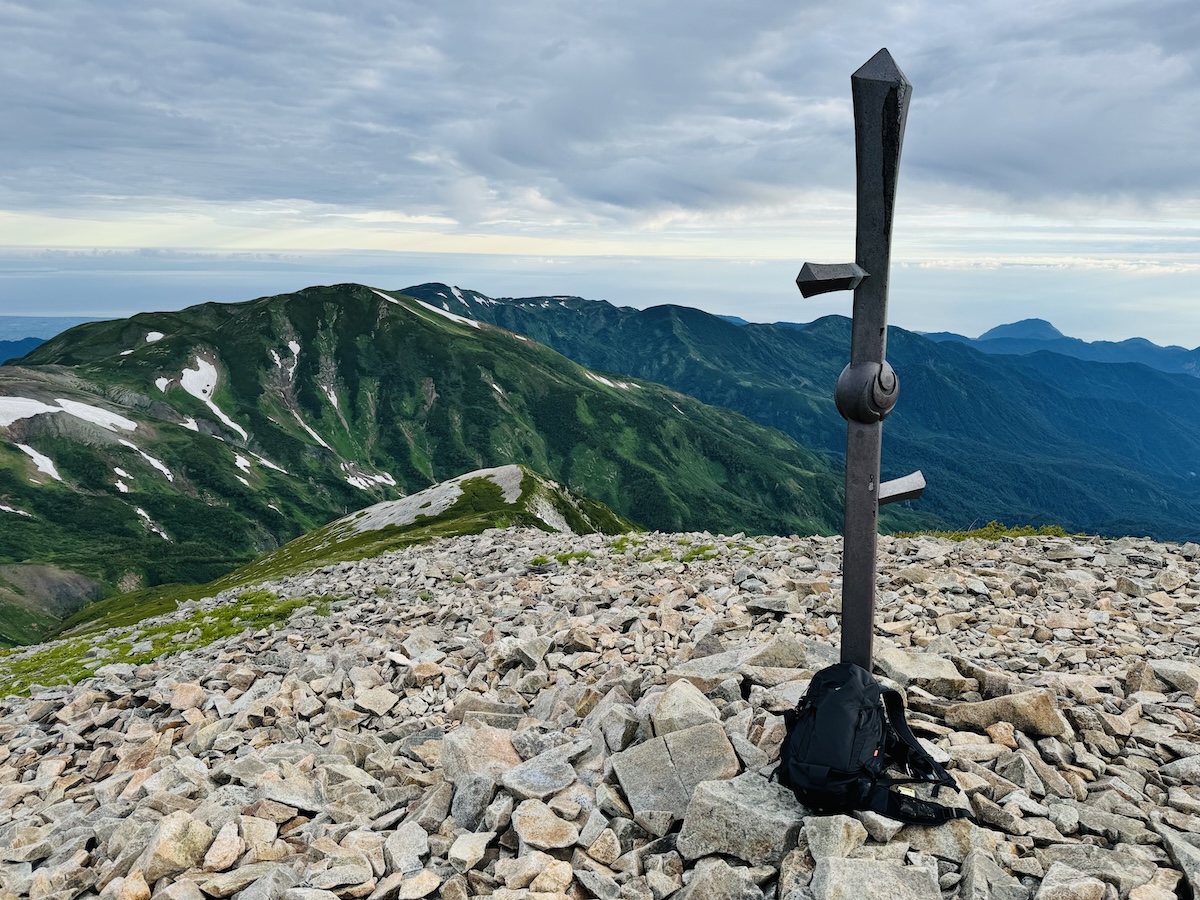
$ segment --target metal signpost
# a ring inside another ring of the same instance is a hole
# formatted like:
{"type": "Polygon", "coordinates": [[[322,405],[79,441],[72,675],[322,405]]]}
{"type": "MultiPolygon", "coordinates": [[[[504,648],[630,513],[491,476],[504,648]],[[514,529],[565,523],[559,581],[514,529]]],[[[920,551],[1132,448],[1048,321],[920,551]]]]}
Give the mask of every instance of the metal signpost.
{"type": "Polygon", "coordinates": [[[834,391],[837,408],[848,423],[846,464],[842,593],[842,627],[841,660],[855,663],[870,671],[873,637],[878,507],[883,504],[920,497],[926,483],[920,472],[880,484],[882,421],[896,404],[898,385],[896,374],[885,359],[891,234],[898,171],[911,86],[886,49],[882,49],[851,76],[856,142],[857,198],[856,259],[852,264],[824,265],[805,263],[796,281],[804,298],[831,291],[854,290],[850,361],[839,377],[834,391]]]}

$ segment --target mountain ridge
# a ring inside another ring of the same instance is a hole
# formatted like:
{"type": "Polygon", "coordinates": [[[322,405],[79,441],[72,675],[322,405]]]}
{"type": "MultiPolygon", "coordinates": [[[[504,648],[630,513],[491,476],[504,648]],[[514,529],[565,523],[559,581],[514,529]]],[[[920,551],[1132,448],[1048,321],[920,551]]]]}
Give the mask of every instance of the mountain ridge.
{"type": "MultiPolygon", "coordinates": [[[[937,342],[892,326],[887,356],[900,376],[900,399],[884,430],[883,478],[896,477],[921,468],[930,483],[918,506],[961,529],[993,519],[1013,523],[1058,524],[1070,530],[1191,540],[1197,536],[1200,487],[1195,460],[1200,458],[1200,379],[1133,364],[1100,364],[1049,353],[1016,356],[990,355],[955,342],[937,342]]],[[[849,319],[830,315],[801,327],[758,324],[738,325],[698,310],[668,305],[641,310],[567,297],[493,300],[475,292],[434,283],[409,287],[405,291],[451,310],[528,334],[586,365],[651,379],[779,429],[837,462],[844,452],[845,428],[832,403],[833,386],[848,355],[849,319]]]]}
{"type": "Polygon", "coordinates": [[[837,528],[840,479],[821,455],[740,416],[655,384],[581,366],[526,336],[463,319],[417,297],[342,284],[235,304],[204,304],[174,313],[142,313],[127,319],[83,324],[45,342],[17,364],[0,368],[0,509],[8,535],[0,563],[53,565],[86,575],[101,593],[169,583],[205,582],[341,515],[482,467],[520,463],[612,507],[618,515],[662,530],[711,527],[729,531],[830,532],[837,528]]]}
{"type": "Polygon", "coordinates": [[[1028,355],[1039,352],[1048,352],[1083,360],[1106,363],[1138,363],[1160,371],[1200,377],[1200,347],[1191,350],[1177,345],[1162,346],[1140,337],[1116,341],[1088,341],[1064,335],[1050,323],[1041,319],[1030,319],[995,327],[974,339],[950,332],[924,333],[925,337],[936,342],[958,342],[988,354],[1028,355]]]}

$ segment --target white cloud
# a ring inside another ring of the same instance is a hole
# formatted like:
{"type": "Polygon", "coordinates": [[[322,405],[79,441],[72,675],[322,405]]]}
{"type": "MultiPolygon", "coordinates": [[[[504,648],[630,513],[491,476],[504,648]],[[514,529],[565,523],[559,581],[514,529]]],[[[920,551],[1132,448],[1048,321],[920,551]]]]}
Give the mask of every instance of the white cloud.
{"type": "MultiPolygon", "coordinates": [[[[0,246],[150,250],[132,269],[158,266],[163,277],[209,265],[153,255],[191,250],[260,254],[253,263],[232,264],[292,276],[295,254],[365,251],[449,254],[534,258],[837,260],[853,251],[853,148],[848,75],[885,44],[915,87],[901,175],[895,260],[919,266],[1024,265],[1031,256],[1078,261],[1085,270],[1104,258],[1168,274],[1186,271],[1200,251],[1200,169],[1192,159],[1200,130],[1200,22],[1191,0],[1014,3],[1009,0],[846,0],[784,5],[774,1],[660,0],[647,4],[370,0],[339,11],[313,0],[277,5],[186,0],[158,9],[67,0],[52,7],[16,0],[0,7],[0,246]]],[[[28,304],[51,276],[37,266],[13,274],[0,265],[0,304],[28,304]]],[[[226,271],[203,282],[180,278],[143,302],[158,308],[226,289],[231,279],[226,271]]],[[[607,275],[548,289],[600,297],[617,282],[607,275]]],[[[619,303],[650,293],[628,266],[619,303]]],[[[433,265],[415,281],[437,279],[493,290],[433,265]]],[[[309,282],[264,283],[259,293],[277,293],[309,282]]],[[[400,288],[405,280],[355,279],[400,288]]]]}

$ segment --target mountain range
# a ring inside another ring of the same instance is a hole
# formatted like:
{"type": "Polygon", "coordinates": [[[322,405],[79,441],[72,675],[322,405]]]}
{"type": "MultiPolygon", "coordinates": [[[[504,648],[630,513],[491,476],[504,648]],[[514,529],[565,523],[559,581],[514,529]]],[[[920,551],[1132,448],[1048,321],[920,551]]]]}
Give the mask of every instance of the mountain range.
{"type": "MultiPolygon", "coordinates": [[[[665,531],[832,533],[840,529],[845,426],[834,407],[831,391],[849,350],[849,319],[829,316],[804,326],[733,321],[677,305],[637,310],[569,296],[499,299],[440,283],[392,291],[342,284],[235,304],[215,304],[79,325],[44,342],[0,374],[0,642],[21,643],[49,633],[84,603],[122,591],[210,581],[363,506],[404,496],[472,470],[514,464],[610,508],[615,519],[665,531]]],[[[999,355],[893,328],[887,354],[900,376],[902,396],[884,431],[884,478],[922,469],[930,485],[922,499],[883,510],[883,529],[964,528],[996,519],[1015,524],[1058,524],[1070,530],[1186,540],[1200,538],[1200,377],[1162,372],[1138,363],[1106,364],[1050,353],[999,355]]],[[[1043,324],[1020,324],[981,340],[1056,341],[1043,324]]]]}
{"type": "MultiPolygon", "coordinates": [[[[1104,364],[1055,354],[989,355],[957,342],[940,342],[894,327],[889,329],[888,358],[900,376],[900,399],[884,430],[883,475],[889,479],[922,469],[930,487],[914,507],[960,529],[993,520],[1025,524],[1058,524],[1071,531],[1190,540],[1200,536],[1200,378],[1158,371],[1136,363],[1104,364]]],[[[453,313],[495,323],[537,339],[585,365],[653,380],[787,433],[841,467],[846,427],[833,406],[833,386],[848,356],[850,322],[834,315],[803,326],[732,323],[695,309],[668,305],[639,310],[566,296],[499,300],[438,283],[405,288],[406,293],[453,313]]]]}
{"type": "Polygon", "coordinates": [[[45,342],[14,365],[0,366],[0,604],[9,642],[33,639],[88,599],[155,585],[209,581],[298,536],[372,503],[409,494],[473,469],[518,463],[611,507],[619,515],[652,529],[772,533],[831,533],[838,528],[840,475],[823,455],[770,428],[647,381],[593,371],[520,334],[455,315],[415,297],[341,284],[238,304],[207,304],[184,310],[80,325],[45,342]]]}
{"type": "Polygon", "coordinates": [[[0,340],[0,364],[17,359],[30,352],[44,341],[44,339],[35,337],[28,337],[15,340],[0,340]]]}
{"type": "Polygon", "coordinates": [[[984,353],[1024,355],[1041,352],[1048,352],[1090,361],[1114,363],[1138,363],[1160,371],[1185,374],[1200,377],[1200,348],[1188,349],[1178,346],[1159,346],[1143,338],[1133,338],[1118,342],[1102,341],[1088,342],[1065,335],[1046,320],[1034,318],[995,327],[974,339],[950,332],[926,333],[924,337],[939,342],[951,341],[965,344],[984,353]]]}

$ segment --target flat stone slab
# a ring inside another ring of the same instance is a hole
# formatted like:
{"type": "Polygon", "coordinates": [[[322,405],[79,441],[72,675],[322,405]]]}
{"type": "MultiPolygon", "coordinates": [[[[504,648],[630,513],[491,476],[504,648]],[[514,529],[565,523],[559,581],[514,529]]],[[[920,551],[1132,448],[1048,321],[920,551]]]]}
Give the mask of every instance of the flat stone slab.
{"type": "Polygon", "coordinates": [[[570,847],[578,842],[579,832],[577,826],[560,818],[545,804],[538,800],[531,799],[522,802],[512,813],[512,824],[521,840],[526,845],[543,850],[570,847]]]}
{"type": "Polygon", "coordinates": [[[1018,730],[1040,737],[1056,737],[1068,734],[1071,729],[1055,702],[1053,694],[1047,690],[1039,689],[999,697],[989,700],[954,704],[947,708],[945,714],[946,724],[952,728],[972,727],[982,729],[1003,721],[1011,722],[1018,730]]]}
{"type": "Polygon", "coordinates": [[[915,685],[941,697],[956,697],[967,689],[967,680],[950,660],[922,650],[912,650],[893,648],[885,648],[876,653],[874,659],[881,672],[904,687],[915,685]]]}
{"type": "Polygon", "coordinates": [[[447,779],[455,783],[466,777],[486,775],[494,781],[499,781],[504,773],[520,765],[523,761],[514,748],[510,731],[485,725],[479,726],[466,724],[447,733],[442,740],[442,747],[440,760],[447,779]]]}
{"type": "Polygon", "coordinates": [[[677,819],[683,817],[696,786],[703,781],[730,778],[737,774],[739,766],[736,754],[719,722],[692,727],[650,740],[613,755],[611,761],[625,796],[635,814],[656,811],[670,811],[677,819]]]}
{"type": "Polygon", "coordinates": [[[940,900],[941,894],[936,877],[932,870],[924,867],[904,866],[888,861],[826,857],[817,861],[809,891],[815,900],[940,900]]]}
{"type": "Polygon", "coordinates": [[[720,721],[720,714],[713,702],[688,680],[682,678],[672,683],[661,696],[652,716],[655,734],[660,736],[694,726],[720,721]]]}
{"type": "Polygon", "coordinates": [[[1036,850],[1035,855],[1047,871],[1056,863],[1062,863],[1085,874],[1115,885],[1124,898],[1133,889],[1147,883],[1154,876],[1156,869],[1154,865],[1128,852],[1120,850],[1110,850],[1085,844],[1061,844],[1036,850]]]}
{"type": "Polygon", "coordinates": [[[733,856],[755,866],[768,864],[778,866],[786,853],[796,845],[798,835],[803,825],[803,809],[789,790],[754,773],[746,773],[734,779],[699,783],[688,807],[676,848],[685,859],[693,860],[716,854],[733,856]]]}

